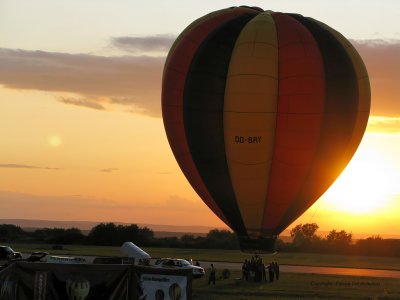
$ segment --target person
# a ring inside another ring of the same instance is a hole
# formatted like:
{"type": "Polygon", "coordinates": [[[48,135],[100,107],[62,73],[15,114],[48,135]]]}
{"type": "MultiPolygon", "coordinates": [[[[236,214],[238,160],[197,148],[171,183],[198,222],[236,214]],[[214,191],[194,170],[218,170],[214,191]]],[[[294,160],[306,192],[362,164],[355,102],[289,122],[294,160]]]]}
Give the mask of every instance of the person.
{"type": "Polygon", "coordinates": [[[256,280],[257,282],[261,282],[263,279],[263,265],[261,261],[260,260],[257,264],[257,270],[256,275],[257,273],[256,280]]]}
{"type": "Polygon", "coordinates": [[[279,272],[280,272],[278,263],[275,261],[274,264],[274,271],[276,280],[279,280],[279,272]]]}
{"type": "Polygon", "coordinates": [[[273,262],[271,262],[268,267],[269,279],[270,282],[273,282],[274,278],[274,267],[273,262]]]}
{"type": "Polygon", "coordinates": [[[200,266],[199,260],[198,262],[197,260],[195,265],[197,266],[200,266]]]}
{"type": "Polygon", "coordinates": [[[262,281],[266,281],[267,280],[266,277],[266,269],[265,271],[266,268],[264,263],[262,263],[262,281]]]}
{"type": "Polygon", "coordinates": [[[246,258],[242,266],[242,276],[243,280],[244,280],[248,281],[249,279],[249,264],[247,260],[246,258]]]}
{"type": "Polygon", "coordinates": [[[215,285],[216,277],[216,269],[213,264],[211,264],[210,271],[210,273],[208,282],[209,286],[212,281],[213,285],[215,285]]]}

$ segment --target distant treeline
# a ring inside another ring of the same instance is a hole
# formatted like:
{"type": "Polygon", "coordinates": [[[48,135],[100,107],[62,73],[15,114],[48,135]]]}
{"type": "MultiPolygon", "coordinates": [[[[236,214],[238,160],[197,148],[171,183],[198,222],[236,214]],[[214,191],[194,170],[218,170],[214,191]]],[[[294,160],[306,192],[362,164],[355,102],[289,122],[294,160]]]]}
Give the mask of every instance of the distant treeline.
{"type": "MultiPolygon", "coordinates": [[[[180,237],[170,237],[156,238],[153,231],[146,227],[140,227],[136,224],[126,225],[117,225],[113,223],[101,223],[91,229],[88,235],[84,235],[79,228],[51,228],[37,229],[33,231],[26,231],[17,225],[4,224],[0,225],[0,243],[42,243],[58,245],[73,244],[78,244],[112,246],[120,246],[127,241],[131,241],[142,247],[194,248],[219,249],[239,249],[239,243],[236,235],[230,231],[213,229],[204,237],[187,234],[180,237]]],[[[376,256],[385,256],[400,257],[400,239],[382,239],[379,235],[353,241],[352,234],[342,230],[331,230],[325,238],[316,234],[319,227],[316,223],[298,224],[291,231],[292,242],[285,242],[279,239],[276,244],[277,251],[286,252],[306,252],[376,256]]]]}
{"type": "Polygon", "coordinates": [[[347,232],[344,230],[331,230],[324,238],[316,234],[319,227],[316,223],[307,223],[305,224],[300,224],[293,228],[290,233],[293,242],[288,243],[278,240],[277,247],[281,252],[308,252],[338,254],[363,255],[368,256],[379,256],[400,257],[400,239],[384,239],[379,236],[373,236],[363,239],[353,240],[352,233],[347,232]]]}

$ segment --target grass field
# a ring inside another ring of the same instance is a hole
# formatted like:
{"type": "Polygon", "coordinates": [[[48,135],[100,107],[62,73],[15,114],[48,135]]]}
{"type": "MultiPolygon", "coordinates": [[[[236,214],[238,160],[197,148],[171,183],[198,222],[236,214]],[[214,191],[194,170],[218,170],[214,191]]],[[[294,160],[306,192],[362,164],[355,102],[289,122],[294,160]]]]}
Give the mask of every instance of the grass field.
{"type": "MultiPolygon", "coordinates": [[[[331,266],[342,267],[365,268],[400,270],[400,257],[372,257],[343,255],[300,253],[280,253],[273,255],[263,255],[264,261],[276,260],[281,264],[317,266],[331,266]]],[[[199,249],[167,248],[142,248],[146,251],[154,258],[161,257],[174,257],[190,259],[202,261],[217,261],[242,262],[251,255],[235,250],[199,249]]],[[[93,246],[67,245],[63,246],[64,250],[53,250],[51,245],[13,244],[13,250],[27,253],[35,251],[45,251],[55,255],[65,254],[74,255],[109,256],[120,256],[122,255],[118,247],[93,246]]]]}
{"type": "Polygon", "coordinates": [[[254,300],[269,299],[277,299],[281,300],[290,299],[304,300],[319,299],[333,299],[337,300],[354,299],[400,299],[400,287],[398,279],[389,279],[362,277],[306,274],[284,273],[279,280],[272,283],[264,283],[245,282],[235,279],[240,277],[240,271],[234,271],[229,279],[219,279],[214,287],[207,284],[207,278],[198,279],[193,281],[193,300],[241,300],[250,299],[254,300]]]}
{"type": "MultiPolygon", "coordinates": [[[[293,300],[324,299],[396,299],[400,299],[400,283],[399,279],[311,274],[281,273],[281,279],[272,283],[264,283],[244,282],[240,280],[241,274],[240,270],[231,270],[231,275],[229,279],[221,279],[221,270],[218,270],[217,276],[218,280],[215,286],[208,286],[206,277],[199,279],[193,280],[193,300],[247,300],[276,299],[282,300],[289,299],[293,300]]],[[[400,270],[400,258],[382,257],[368,257],[335,255],[313,254],[279,253],[273,256],[262,256],[267,261],[273,259],[282,264],[368,268],[400,270]]],[[[239,251],[225,250],[153,248],[144,249],[154,257],[180,257],[203,261],[219,261],[242,262],[245,258],[249,258],[249,254],[244,254],[239,251]]],[[[32,245],[12,244],[14,250],[28,253],[35,251],[45,251],[55,255],[67,254],[72,255],[113,256],[121,256],[119,247],[78,246],[65,245],[63,250],[53,250],[51,245],[32,245]]]]}

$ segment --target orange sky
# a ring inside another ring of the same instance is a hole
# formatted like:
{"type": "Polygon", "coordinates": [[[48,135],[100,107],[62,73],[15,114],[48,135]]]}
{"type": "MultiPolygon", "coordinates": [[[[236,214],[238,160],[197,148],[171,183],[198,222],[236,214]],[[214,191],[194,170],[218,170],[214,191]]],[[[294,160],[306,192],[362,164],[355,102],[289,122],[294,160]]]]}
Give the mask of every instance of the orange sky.
{"type": "MultiPolygon", "coordinates": [[[[161,76],[166,54],[175,37],[192,21],[209,11],[230,6],[230,1],[224,1],[204,7],[193,1],[162,4],[158,7],[134,1],[98,1],[96,5],[75,1],[60,1],[56,4],[45,0],[29,3],[22,10],[20,1],[4,0],[0,7],[0,218],[113,221],[162,224],[224,226],[201,201],[186,181],[175,161],[166,138],[160,114],[161,76]]],[[[317,222],[322,230],[343,229],[350,231],[399,235],[400,191],[400,84],[400,6],[394,0],[379,4],[380,16],[376,17],[377,2],[363,2],[352,0],[325,6],[316,1],[300,5],[293,1],[286,1],[263,8],[279,11],[296,11],[316,18],[339,30],[351,40],[365,61],[370,76],[372,91],[372,110],[367,132],[352,162],[339,179],[323,197],[296,222],[317,222]],[[357,15],[345,9],[355,7],[363,3],[357,15]],[[368,20],[373,17],[378,19],[372,30],[368,20]]],[[[263,7],[263,1],[252,1],[252,4],[263,7]]]]}

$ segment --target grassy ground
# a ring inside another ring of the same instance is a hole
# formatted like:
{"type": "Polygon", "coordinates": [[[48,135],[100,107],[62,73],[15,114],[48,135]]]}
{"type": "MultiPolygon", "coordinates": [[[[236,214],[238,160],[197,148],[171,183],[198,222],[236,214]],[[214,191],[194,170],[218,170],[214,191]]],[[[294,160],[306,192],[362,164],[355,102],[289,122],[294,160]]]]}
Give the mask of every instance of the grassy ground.
{"type": "Polygon", "coordinates": [[[235,278],[240,278],[240,271],[232,271],[230,279],[218,279],[215,286],[207,285],[207,278],[197,279],[193,281],[193,300],[241,300],[250,299],[254,300],[269,299],[277,299],[281,300],[288,299],[306,300],[314,299],[400,299],[400,287],[398,279],[390,279],[346,276],[326,275],[304,274],[286,273],[282,274],[280,280],[272,283],[264,283],[244,282],[235,278]]]}
{"type": "MultiPolygon", "coordinates": [[[[357,256],[304,253],[279,253],[274,255],[263,255],[264,261],[276,260],[281,264],[320,266],[352,267],[355,268],[370,268],[383,269],[400,270],[400,257],[375,257],[357,256]]],[[[219,261],[242,262],[251,255],[235,250],[198,249],[168,248],[143,248],[153,257],[176,257],[204,261],[219,261]]],[[[74,255],[109,256],[120,256],[122,255],[118,247],[92,246],[70,245],[64,245],[62,250],[53,250],[52,245],[12,244],[13,250],[27,253],[35,251],[45,251],[55,255],[65,254],[74,255]]]]}
{"type": "MultiPolygon", "coordinates": [[[[374,257],[358,256],[342,255],[324,254],[302,253],[278,253],[274,255],[262,255],[264,261],[276,260],[281,264],[299,265],[322,266],[350,267],[357,268],[370,268],[385,269],[400,270],[400,257],[374,257]]],[[[177,257],[192,258],[193,260],[208,261],[218,261],[241,262],[250,257],[250,254],[246,254],[239,251],[231,250],[225,250],[189,249],[175,249],[153,248],[151,249],[145,249],[154,257],[177,257]]]]}
{"type": "MultiPolygon", "coordinates": [[[[231,275],[229,279],[221,279],[220,269],[215,286],[208,286],[207,281],[207,276],[193,281],[193,300],[246,300],[277,299],[281,300],[290,299],[304,300],[315,299],[400,299],[400,283],[398,279],[349,276],[326,275],[287,273],[281,273],[281,279],[272,283],[264,283],[244,282],[238,279],[241,275],[239,270],[231,270],[231,275]]],[[[277,253],[273,258],[282,264],[334,266],[363,268],[400,269],[400,258],[368,257],[316,254],[277,253]]],[[[154,257],[174,257],[191,258],[202,261],[225,261],[242,262],[245,258],[249,258],[249,254],[244,254],[239,251],[223,250],[188,249],[146,248],[144,249],[154,257]]],[[[59,254],[105,256],[121,255],[118,247],[78,246],[65,245],[63,250],[53,250],[51,245],[30,245],[14,244],[12,249],[22,252],[45,251],[55,255],[59,254]]],[[[266,256],[264,260],[269,261],[273,256],[266,256]]]]}

